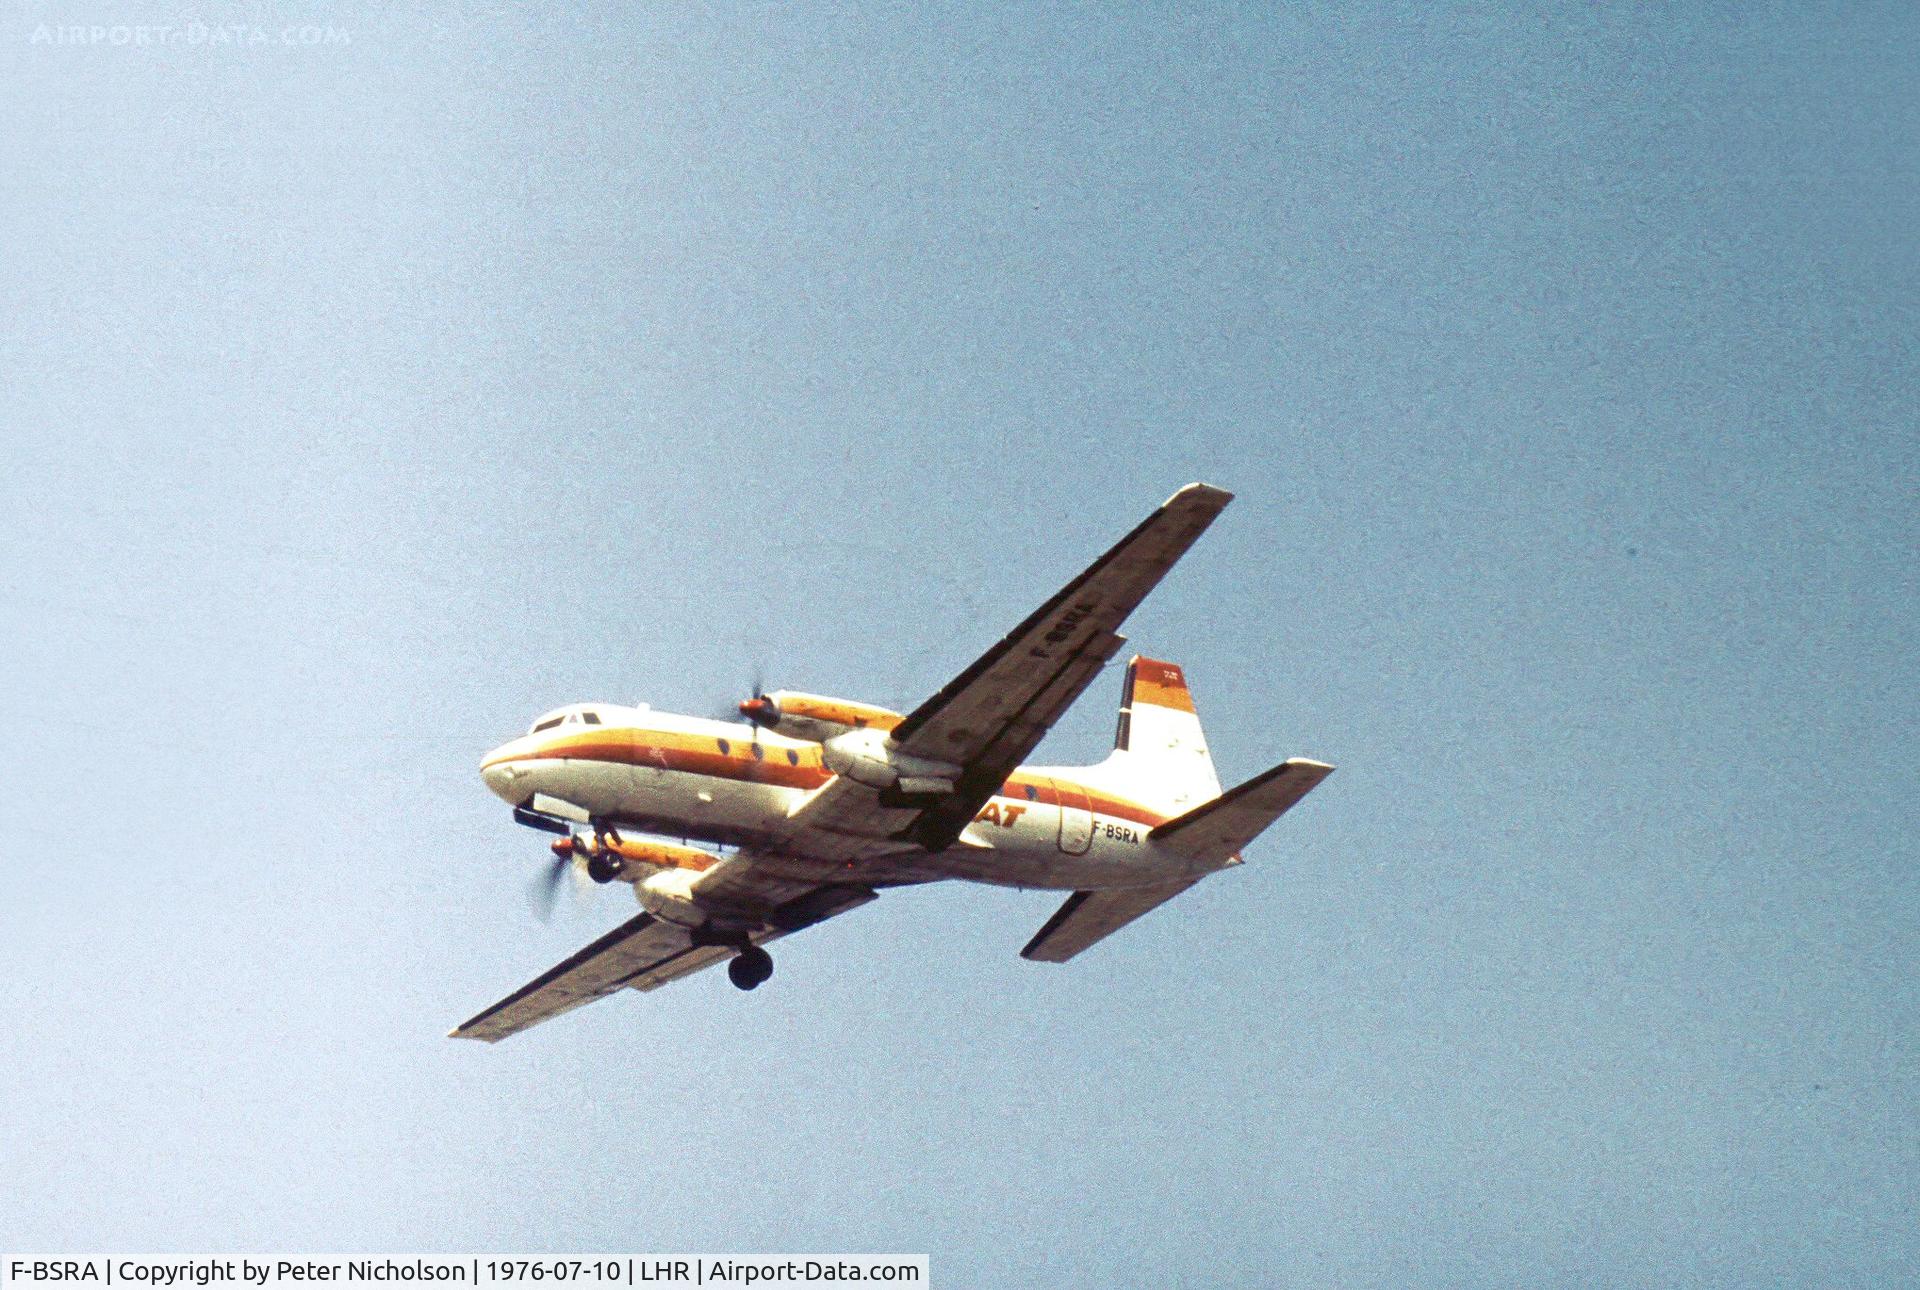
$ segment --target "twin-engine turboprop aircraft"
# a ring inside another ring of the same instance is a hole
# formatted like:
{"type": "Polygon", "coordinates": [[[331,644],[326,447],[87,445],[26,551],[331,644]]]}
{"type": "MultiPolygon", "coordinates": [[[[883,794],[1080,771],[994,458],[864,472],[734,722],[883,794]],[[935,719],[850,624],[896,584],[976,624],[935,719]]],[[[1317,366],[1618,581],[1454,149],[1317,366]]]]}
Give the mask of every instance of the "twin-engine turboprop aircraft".
{"type": "Polygon", "coordinates": [[[1021,761],[1124,644],[1116,629],[1231,500],[1231,493],[1196,483],[1178,493],[931,699],[908,714],[791,690],[757,695],[739,704],[744,723],[727,723],[610,704],[576,704],[539,717],[529,732],[486,755],[480,773],[523,824],[556,833],[556,862],[576,865],[595,881],[631,883],[644,911],[451,1032],[493,1042],[623,988],[648,991],[724,960],[734,985],[751,991],[773,973],[766,944],[866,903],[887,887],[949,879],[1072,892],[1021,953],[1028,959],[1062,963],[1215,871],[1240,863],[1239,851],[1333,770],[1322,762],[1294,758],[1222,794],[1182,669],[1137,655],[1127,665],[1114,751],[1094,767],[1023,767],[1021,761]]]}

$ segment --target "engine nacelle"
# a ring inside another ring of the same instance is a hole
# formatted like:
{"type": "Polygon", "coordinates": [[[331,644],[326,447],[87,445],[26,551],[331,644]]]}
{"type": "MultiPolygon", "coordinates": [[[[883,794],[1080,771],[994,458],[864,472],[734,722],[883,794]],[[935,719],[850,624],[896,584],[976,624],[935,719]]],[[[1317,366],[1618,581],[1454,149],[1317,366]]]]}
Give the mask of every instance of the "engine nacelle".
{"type": "Polygon", "coordinates": [[[757,696],[738,705],[742,715],[755,724],[788,737],[823,742],[853,731],[864,729],[890,731],[903,720],[902,715],[890,710],[849,700],[796,691],[783,690],[757,696]]]}
{"type": "Polygon", "coordinates": [[[898,753],[888,732],[876,729],[860,729],[843,734],[824,742],[822,760],[826,768],[836,774],[876,789],[893,790],[917,795],[950,793],[961,772],[959,766],[898,753]]]}
{"type": "Polygon", "coordinates": [[[699,928],[708,922],[709,914],[693,900],[693,888],[701,876],[699,872],[688,869],[670,869],[654,873],[636,885],[636,894],[642,907],[657,918],[688,928],[699,928]]]}
{"type": "Polygon", "coordinates": [[[557,856],[584,859],[590,872],[599,882],[616,880],[639,883],[659,869],[701,872],[712,866],[719,858],[712,853],[698,848],[650,840],[628,838],[610,832],[594,835],[572,836],[556,840],[551,848],[557,856]]]}

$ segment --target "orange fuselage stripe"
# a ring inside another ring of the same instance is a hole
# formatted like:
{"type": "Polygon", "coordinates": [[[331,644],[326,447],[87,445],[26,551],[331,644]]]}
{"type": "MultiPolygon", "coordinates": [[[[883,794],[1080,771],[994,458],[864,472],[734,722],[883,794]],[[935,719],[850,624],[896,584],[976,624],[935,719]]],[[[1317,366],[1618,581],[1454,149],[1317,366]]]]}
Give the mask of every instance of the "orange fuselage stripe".
{"type": "MultiPolygon", "coordinates": [[[[790,750],[747,739],[727,739],[728,751],[722,752],[717,738],[658,731],[607,728],[556,737],[534,751],[499,759],[487,765],[540,760],[586,760],[703,775],[715,778],[811,791],[835,777],[823,764],[819,747],[790,750]],[[789,750],[797,756],[797,763],[788,760],[789,750]]],[[[1151,827],[1171,818],[1134,802],[1110,796],[1069,780],[1060,782],[1070,805],[1151,827]]],[[[1062,795],[1052,778],[1014,774],[995,795],[1012,801],[1062,806],[1062,795]]]]}

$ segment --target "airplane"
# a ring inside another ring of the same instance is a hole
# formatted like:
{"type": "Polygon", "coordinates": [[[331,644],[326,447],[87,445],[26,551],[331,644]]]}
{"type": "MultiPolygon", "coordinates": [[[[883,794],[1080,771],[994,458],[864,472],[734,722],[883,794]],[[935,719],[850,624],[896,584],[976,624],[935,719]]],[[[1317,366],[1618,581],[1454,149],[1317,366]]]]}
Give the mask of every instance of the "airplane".
{"type": "Polygon", "coordinates": [[[631,883],[642,911],[449,1033],[492,1043],[622,989],[650,991],[725,960],[733,985],[752,991],[773,974],[767,944],[873,901],[886,888],[951,879],[1071,893],[1020,953],[1029,960],[1061,964],[1213,873],[1242,863],[1242,850],[1334,770],[1327,762],[1291,758],[1223,794],[1182,667],[1137,654],[1126,664],[1115,747],[1097,766],[1049,767],[1020,764],[1125,643],[1117,628],[1231,501],[1233,494],[1198,482],[1183,488],[930,699],[908,714],[798,690],[756,694],[739,703],[740,723],[604,703],[574,703],[536,718],[528,732],[485,755],[480,775],[522,824],[554,834],[555,879],[570,865],[597,883],[631,883]]]}

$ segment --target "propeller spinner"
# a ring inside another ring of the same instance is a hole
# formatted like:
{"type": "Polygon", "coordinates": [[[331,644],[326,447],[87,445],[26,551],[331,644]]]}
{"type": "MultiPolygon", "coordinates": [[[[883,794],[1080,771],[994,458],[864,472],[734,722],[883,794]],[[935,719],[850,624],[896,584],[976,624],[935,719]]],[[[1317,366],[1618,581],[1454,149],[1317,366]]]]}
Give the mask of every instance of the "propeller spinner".
{"type": "Polygon", "coordinates": [[[777,725],[781,718],[781,711],[776,701],[766,694],[756,692],[752,698],[740,702],[737,706],[740,714],[756,727],[771,728],[777,725]]]}

